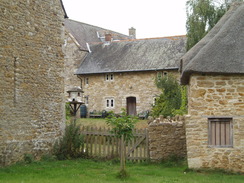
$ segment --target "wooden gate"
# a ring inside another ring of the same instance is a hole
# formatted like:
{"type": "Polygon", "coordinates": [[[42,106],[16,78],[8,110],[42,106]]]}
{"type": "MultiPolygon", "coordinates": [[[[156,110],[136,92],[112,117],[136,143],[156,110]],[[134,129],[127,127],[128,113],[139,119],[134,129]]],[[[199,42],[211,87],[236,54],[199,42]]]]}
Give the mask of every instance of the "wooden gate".
{"type": "MultiPolygon", "coordinates": [[[[120,147],[120,139],[118,139],[115,135],[110,133],[110,129],[91,127],[83,127],[82,130],[82,134],[84,135],[84,139],[83,152],[84,152],[90,157],[96,157],[110,159],[119,157],[121,152],[120,147]]],[[[143,130],[134,129],[133,134],[134,138],[130,141],[129,142],[125,142],[126,146],[126,154],[127,160],[136,161],[140,161],[147,160],[149,157],[148,146],[148,133],[147,129],[141,129],[143,130]]]]}

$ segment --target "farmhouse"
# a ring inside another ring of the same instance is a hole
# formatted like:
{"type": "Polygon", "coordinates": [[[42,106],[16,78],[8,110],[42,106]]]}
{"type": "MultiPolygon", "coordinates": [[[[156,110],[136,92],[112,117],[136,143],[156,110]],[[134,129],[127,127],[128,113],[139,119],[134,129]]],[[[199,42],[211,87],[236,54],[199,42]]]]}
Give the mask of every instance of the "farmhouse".
{"type": "Polygon", "coordinates": [[[182,71],[181,80],[182,84],[189,85],[189,90],[188,101],[189,107],[188,109],[189,117],[186,121],[186,132],[187,148],[188,164],[190,168],[220,168],[237,171],[244,172],[244,81],[244,8],[244,4],[237,3],[229,10],[209,33],[196,45],[182,57],[181,73],[182,71]]]}
{"type": "Polygon", "coordinates": [[[186,36],[177,36],[160,38],[127,40],[121,41],[114,41],[112,34],[106,34],[105,38],[105,42],[90,45],[89,53],[85,57],[76,73],[82,79],[84,92],[86,96],[86,103],[89,111],[102,111],[100,110],[112,111],[116,113],[120,113],[122,108],[126,109],[128,115],[136,115],[151,109],[155,99],[161,92],[155,85],[155,79],[158,77],[164,77],[168,74],[172,74],[178,77],[179,60],[185,52],[185,46],[186,36]]]}
{"type": "MultiPolygon", "coordinates": [[[[109,33],[113,36],[115,40],[125,40],[130,38],[130,37],[113,31],[84,23],[83,23],[69,19],[65,19],[65,43],[64,47],[65,59],[64,65],[65,70],[64,74],[65,91],[71,90],[70,89],[77,86],[81,87],[82,86],[81,79],[75,75],[75,73],[83,60],[89,52],[89,45],[91,45],[95,43],[98,43],[105,42],[105,33],[109,33]]],[[[68,97],[67,91],[65,96],[68,97]]]]}
{"type": "Polygon", "coordinates": [[[52,148],[54,141],[62,135],[65,126],[64,109],[64,81],[63,77],[64,59],[62,48],[64,37],[64,28],[63,24],[64,20],[65,12],[62,5],[62,1],[58,0],[44,0],[40,1],[0,1],[1,18],[0,31],[0,56],[1,60],[0,65],[0,159],[0,165],[7,165],[23,159],[24,154],[32,154],[37,157],[49,152],[52,148]]]}

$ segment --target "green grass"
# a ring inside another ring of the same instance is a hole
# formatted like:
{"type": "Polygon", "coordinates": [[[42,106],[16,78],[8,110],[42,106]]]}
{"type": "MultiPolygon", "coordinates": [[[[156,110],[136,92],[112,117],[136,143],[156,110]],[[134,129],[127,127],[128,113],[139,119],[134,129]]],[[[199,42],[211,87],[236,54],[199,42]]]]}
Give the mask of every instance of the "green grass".
{"type": "Polygon", "coordinates": [[[119,171],[119,165],[110,161],[108,162],[97,162],[90,160],[79,159],[79,160],[56,161],[50,162],[36,162],[29,164],[18,164],[4,168],[0,168],[0,183],[71,183],[107,183],[119,182],[134,183],[211,183],[244,183],[244,176],[240,175],[230,175],[219,172],[196,172],[192,171],[184,173],[186,166],[182,165],[173,167],[167,167],[166,165],[158,164],[136,163],[138,164],[127,163],[127,170],[131,176],[125,180],[121,180],[115,177],[119,171]]]}
{"type": "MultiPolygon", "coordinates": [[[[78,118],[77,120],[77,124],[82,125],[80,126],[85,126],[100,127],[108,127],[107,123],[106,125],[106,120],[102,118],[78,118]]],[[[147,120],[140,120],[136,123],[135,127],[139,129],[143,129],[147,127],[148,123],[147,125],[147,120]]]]}

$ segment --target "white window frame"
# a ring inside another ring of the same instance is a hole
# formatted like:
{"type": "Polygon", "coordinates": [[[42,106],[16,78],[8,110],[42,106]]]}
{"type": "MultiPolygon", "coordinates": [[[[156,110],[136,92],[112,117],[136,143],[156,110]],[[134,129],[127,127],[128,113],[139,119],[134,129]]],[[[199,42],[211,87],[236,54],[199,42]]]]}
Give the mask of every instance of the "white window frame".
{"type": "Polygon", "coordinates": [[[115,108],[115,99],[113,98],[106,98],[105,100],[105,104],[106,108],[112,109],[110,108],[115,108]]]}
{"type": "Polygon", "coordinates": [[[105,81],[114,81],[114,74],[112,73],[109,73],[105,74],[105,81]]]}

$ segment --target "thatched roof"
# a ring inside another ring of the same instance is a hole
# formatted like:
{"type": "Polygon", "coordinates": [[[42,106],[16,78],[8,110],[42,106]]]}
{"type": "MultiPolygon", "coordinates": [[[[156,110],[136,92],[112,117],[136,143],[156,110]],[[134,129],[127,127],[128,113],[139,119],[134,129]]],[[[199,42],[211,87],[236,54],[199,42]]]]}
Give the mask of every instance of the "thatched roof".
{"type": "Polygon", "coordinates": [[[124,40],[129,39],[129,36],[122,34],[106,29],[95,26],[80,22],[69,19],[65,19],[65,27],[68,32],[74,37],[79,44],[81,49],[84,50],[88,51],[87,45],[86,43],[92,44],[95,43],[102,42],[104,38],[105,34],[110,33],[112,36],[114,40],[124,40]]]}
{"type": "Polygon", "coordinates": [[[111,42],[110,45],[98,44],[90,46],[91,51],[84,60],[81,65],[75,74],[91,74],[98,73],[121,72],[144,71],[155,70],[178,69],[179,65],[179,61],[181,57],[185,54],[185,50],[186,36],[175,36],[173,37],[157,38],[137,40],[123,41],[115,42],[111,42]]]}
{"type": "Polygon", "coordinates": [[[182,84],[186,84],[189,82],[189,78],[192,73],[201,73],[224,74],[244,74],[244,3],[238,3],[233,5],[230,9],[220,20],[205,37],[201,40],[191,49],[182,57],[181,66],[181,73],[182,71],[181,82],[182,84]]]}

